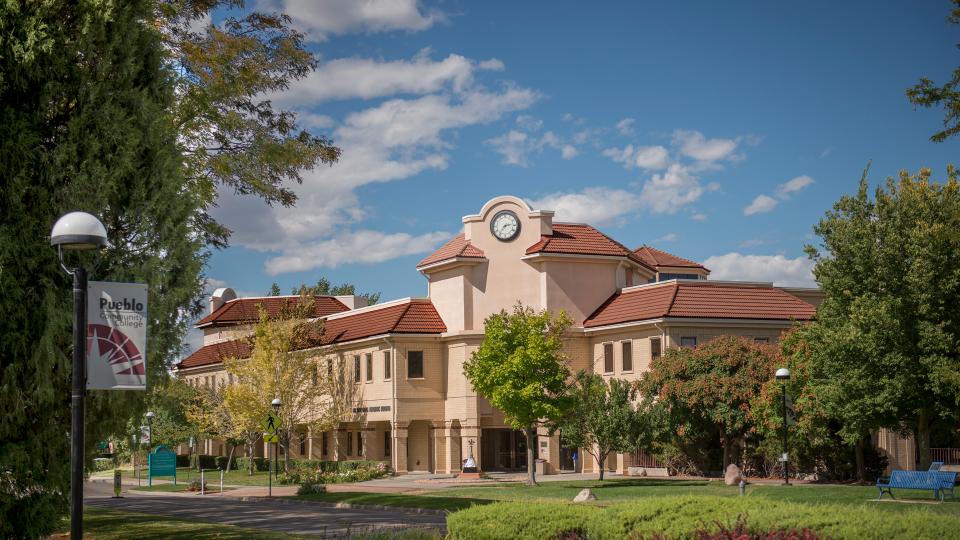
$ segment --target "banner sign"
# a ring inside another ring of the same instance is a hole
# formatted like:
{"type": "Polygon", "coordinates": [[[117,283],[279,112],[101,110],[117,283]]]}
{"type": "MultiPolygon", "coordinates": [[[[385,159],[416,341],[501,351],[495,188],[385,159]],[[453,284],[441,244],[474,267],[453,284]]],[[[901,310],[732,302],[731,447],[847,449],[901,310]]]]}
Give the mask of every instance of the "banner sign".
{"type": "Polygon", "coordinates": [[[88,285],[86,354],[87,360],[87,389],[146,390],[146,337],[147,315],[147,284],[103,282],[90,281],[88,285]]]}

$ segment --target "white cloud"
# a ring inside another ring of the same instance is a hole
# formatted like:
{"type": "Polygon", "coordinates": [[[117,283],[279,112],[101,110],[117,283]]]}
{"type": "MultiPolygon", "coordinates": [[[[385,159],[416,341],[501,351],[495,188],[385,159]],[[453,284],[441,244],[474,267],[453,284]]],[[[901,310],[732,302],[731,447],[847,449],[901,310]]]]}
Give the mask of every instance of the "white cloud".
{"type": "Polygon", "coordinates": [[[669,233],[665,235],[654,240],[654,242],[672,242],[678,240],[679,236],[675,233],[669,233]]]}
{"type": "MultiPolygon", "coordinates": [[[[493,147],[494,151],[502,156],[502,163],[524,167],[530,166],[530,156],[541,153],[547,147],[560,150],[562,159],[571,159],[578,154],[577,149],[569,144],[565,144],[561,138],[551,131],[547,131],[540,137],[516,130],[511,130],[502,135],[488,140],[485,142],[493,147]]],[[[533,127],[539,128],[539,123],[533,127]]]]}
{"type": "Polygon", "coordinates": [[[644,204],[652,213],[664,213],[673,214],[682,207],[698,200],[702,194],[719,188],[718,184],[712,183],[705,186],[700,183],[698,178],[685,166],[678,164],[672,164],[661,174],[655,174],[642,185],[641,198],[644,204]]]}
{"type": "Polygon", "coordinates": [[[761,194],[756,197],[748,206],[743,209],[743,215],[748,216],[760,213],[764,213],[772,211],[778,204],[777,200],[766,195],[761,194]]]}
{"type": "Polygon", "coordinates": [[[803,175],[794,178],[778,186],[777,193],[781,199],[787,199],[792,194],[799,191],[815,182],[810,176],[803,175]]]}
{"type": "Polygon", "coordinates": [[[428,252],[434,249],[442,242],[450,238],[451,234],[444,232],[435,232],[414,236],[404,233],[387,234],[378,231],[360,230],[337,235],[332,238],[310,243],[299,248],[296,252],[270,258],[265,263],[265,272],[270,275],[309,270],[317,268],[334,268],[343,264],[360,263],[377,263],[404,256],[428,252]]]}
{"type": "Polygon", "coordinates": [[[810,176],[804,175],[794,178],[778,186],[776,192],[777,199],[764,194],[758,195],[748,206],[744,208],[743,213],[747,216],[759,213],[771,212],[779,203],[778,199],[786,201],[795,193],[814,183],[814,181],[810,176]]]}
{"type": "Polygon", "coordinates": [[[555,210],[557,220],[588,223],[594,225],[601,225],[612,222],[628,214],[638,211],[642,205],[640,197],[633,193],[625,190],[602,187],[589,187],[577,193],[552,193],[541,198],[528,201],[534,209],[555,210]]]}
{"type": "Polygon", "coordinates": [[[539,131],[543,125],[543,121],[536,118],[530,115],[520,115],[516,117],[516,122],[519,127],[527,131],[533,132],[534,131],[539,131]]]}
{"type": "Polygon", "coordinates": [[[634,127],[635,119],[631,118],[625,118],[616,123],[616,128],[621,135],[629,136],[635,134],[634,127]]]}
{"type": "Polygon", "coordinates": [[[501,60],[494,58],[484,60],[478,63],[478,68],[482,70],[497,71],[501,71],[505,70],[505,64],[501,60]]]}
{"type": "Polygon", "coordinates": [[[814,287],[816,284],[812,274],[813,262],[804,256],[791,259],[781,255],[745,255],[735,252],[707,258],[703,264],[711,270],[710,278],[716,280],[771,281],[776,285],[785,286],[797,286],[814,287]]]}
{"type": "Polygon", "coordinates": [[[615,148],[610,148],[603,150],[602,154],[616,162],[621,163],[628,169],[635,167],[648,170],[656,170],[666,168],[669,163],[669,152],[662,146],[643,146],[635,147],[630,144],[621,149],[615,148]]]}
{"type": "Polygon", "coordinates": [[[709,163],[737,158],[736,151],[740,138],[734,139],[715,138],[707,139],[700,131],[676,129],[673,133],[673,144],[679,147],[680,154],[700,162],[709,163]]]}
{"type": "Polygon", "coordinates": [[[301,108],[332,100],[355,99],[369,99],[400,94],[414,94],[419,95],[437,92],[449,87],[455,91],[465,90],[473,84],[475,73],[482,65],[460,55],[452,54],[441,60],[434,60],[428,57],[429,50],[423,50],[410,60],[385,61],[366,58],[339,58],[321,64],[304,78],[292,83],[289,89],[265,96],[279,106],[301,108]]]}
{"type": "Polygon", "coordinates": [[[265,3],[274,6],[273,11],[282,11],[291,17],[296,27],[302,30],[308,38],[317,41],[324,41],[331,35],[359,32],[374,33],[398,30],[415,31],[424,30],[443,20],[443,15],[435,11],[423,11],[418,0],[326,0],[319,2],[315,0],[282,0],[279,6],[273,1],[265,3]]]}

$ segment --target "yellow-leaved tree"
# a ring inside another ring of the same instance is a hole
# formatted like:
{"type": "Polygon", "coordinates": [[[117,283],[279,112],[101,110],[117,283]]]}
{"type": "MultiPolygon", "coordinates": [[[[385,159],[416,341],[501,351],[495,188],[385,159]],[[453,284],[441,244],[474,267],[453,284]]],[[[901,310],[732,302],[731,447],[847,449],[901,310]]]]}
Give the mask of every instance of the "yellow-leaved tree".
{"type": "Polygon", "coordinates": [[[251,339],[251,354],[249,359],[234,358],[226,360],[226,368],[234,380],[225,391],[224,405],[230,412],[238,431],[246,436],[262,432],[261,423],[271,410],[271,401],[279,398],[282,404],[277,414],[280,421],[279,442],[284,450],[284,470],[289,471],[290,446],[296,434],[303,436],[306,431],[322,432],[335,427],[349,409],[352,398],[352,385],[347,384],[342,374],[343,366],[322,344],[323,327],[322,320],[313,317],[313,296],[302,295],[299,299],[290,299],[275,316],[270,316],[261,306],[258,324],[251,339]]]}

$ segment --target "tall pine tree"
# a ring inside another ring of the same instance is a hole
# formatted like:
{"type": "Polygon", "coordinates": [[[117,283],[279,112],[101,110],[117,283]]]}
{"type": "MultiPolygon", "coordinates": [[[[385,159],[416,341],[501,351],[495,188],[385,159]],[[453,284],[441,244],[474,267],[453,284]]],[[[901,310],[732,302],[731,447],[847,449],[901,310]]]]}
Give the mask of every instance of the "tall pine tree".
{"type": "MultiPolygon", "coordinates": [[[[50,228],[59,215],[75,209],[96,214],[106,226],[110,244],[91,279],[146,282],[149,288],[148,377],[153,385],[166,374],[166,363],[178,351],[188,317],[198,312],[205,256],[203,235],[196,233],[206,200],[187,180],[170,111],[174,102],[174,75],[165,60],[161,37],[152,23],[155,5],[147,0],[107,3],[91,0],[50,1],[40,2],[8,2],[0,6],[0,243],[0,390],[0,537],[37,537],[48,533],[66,511],[69,488],[69,455],[72,299],[70,278],[64,273],[49,242],[50,228]]],[[[121,431],[129,416],[142,414],[143,395],[137,392],[91,391],[86,401],[87,458],[92,458],[94,445],[109,433],[121,431]]]]}

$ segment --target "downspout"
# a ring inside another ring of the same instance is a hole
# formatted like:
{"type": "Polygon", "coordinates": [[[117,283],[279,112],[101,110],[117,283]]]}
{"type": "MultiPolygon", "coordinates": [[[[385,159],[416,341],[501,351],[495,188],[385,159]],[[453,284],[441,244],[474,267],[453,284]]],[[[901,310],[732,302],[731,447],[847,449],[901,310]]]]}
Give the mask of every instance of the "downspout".
{"type": "Polygon", "coordinates": [[[667,346],[665,336],[665,331],[660,327],[658,323],[653,323],[654,327],[660,331],[661,349],[661,355],[663,355],[667,346]]]}

